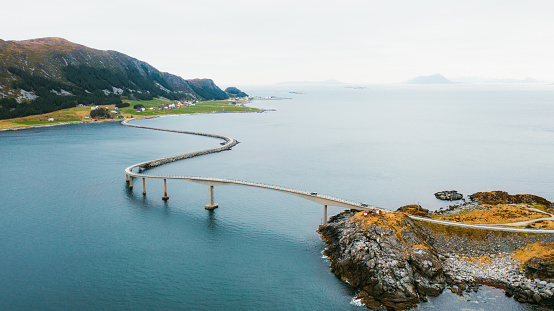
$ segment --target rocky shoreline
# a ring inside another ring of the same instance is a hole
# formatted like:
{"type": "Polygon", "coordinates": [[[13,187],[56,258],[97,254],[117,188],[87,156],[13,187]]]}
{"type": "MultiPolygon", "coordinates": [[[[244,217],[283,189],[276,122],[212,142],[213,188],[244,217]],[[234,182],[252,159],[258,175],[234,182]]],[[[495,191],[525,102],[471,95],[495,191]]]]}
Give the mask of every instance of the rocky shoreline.
{"type": "Polygon", "coordinates": [[[519,260],[513,257],[511,253],[531,243],[554,243],[554,236],[550,235],[544,236],[537,235],[529,236],[510,235],[502,237],[489,233],[483,241],[475,241],[466,237],[452,236],[447,237],[440,234],[433,234],[435,240],[433,244],[437,249],[442,262],[447,284],[451,291],[462,296],[464,291],[477,290],[480,284],[489,285],[504,289],[507,296],[512,296],[518,301],[546,306],[550,308],[554,307],[554,280],[550,279],[530,278],[519,260]]]}
{"type": "Polygon", "coordinates": [[[532,267],[522,265],[521,261],[513,257],[512,253],[530,243],[554,243],[554,235],[495,234],[490,232],[480,239],[476,239],[463,235],[437,233],[423,224],[417,223],[400,213],[388,213],[384,215],[370,214],[364,217],[362,213],[350,210],[332,217],[327,225],[321,225],[318,230],[328,247],[324,252],[330,261],[331,270],[340,278],[349,282],[352,286],[360,291],[358,297],[369,309],[406,310],[415,308],[420,301],[427,301],[426,297],[439,295],[446,288],[462,296],[467,292],[473,291],[477,292],[480,285],[489,285],[504,289],[507,296],[512,296],[518,301],[542,306],[548,310],[554,308],[554,279],[548,277],[554,274],[552,265],[534,262],[532,267]]]}
{"type": "Polygon", "coordinates": [[[319,232],[329,248],[323,252],[331,262],[331,270],[342,279],[349,282],[353,287],[360,290],[358,297],[369,308],[378,309],[382,306],[390,310],[406,310],[416,307],[421,300],[427,300],[426,296],[437,296],[445,289],[445,277],[442,264],[435,249],[429,242],[431,238],[428,231],[422,229],[413,221],[405,215],[398,213],[376,214],[370,213],[364,216],[363,212],[346,211],[330,218],[328,224],[320,226],[319,232]]]}

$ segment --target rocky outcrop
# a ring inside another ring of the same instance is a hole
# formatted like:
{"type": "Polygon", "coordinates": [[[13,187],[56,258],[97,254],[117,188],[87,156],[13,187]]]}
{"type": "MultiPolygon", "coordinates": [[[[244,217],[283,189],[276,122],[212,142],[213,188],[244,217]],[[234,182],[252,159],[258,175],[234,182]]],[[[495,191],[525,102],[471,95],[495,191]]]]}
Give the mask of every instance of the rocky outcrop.
{"type": "Polygon", "coordinates": [[[409,204],[411,205],[406,205],[401,207],[397,209],[397,212],[399,212],[416,216],[425,217],[429,217],[429,210],[422,208],[420,205],[416,204],[409,204]]]}
{"type": "Polygon", "coordinates": [[[434,194],[437,199],[444,200],[452,201],[457,200],[461,200],[463,197],[463,195],[454,190],[450,191],[444,191],[438,192],[434,194]]]}
{"type": "Polygon", "coordinates": [[[484,204],[496,205],[497,204],[516,204],[525,203],[527,204],[534,203],[543,205],[548,208],[554,208],[554,203],[551,202],[539,196],[528,194],[521,194],[511,195],[506,192],[502,191],[493,191],[489,192],[478,192],[470,196],[479,202],[479,203],[484,204]]]}
{"type": "Polygon", "coordinates": [[[400,213],[370,214],[364,216],[362,212],[346,211],[331,218],[328,224],[320,226],[318,230],[328,247],[325,252],[331,263],[330,267],[335,274],[348,282],[355,288],[360,290],[359,297],[367,307],[376,309],[382,306],[389,310],[406,310],[416,307],[420,300],[426,300],[426,296],[440,294],[445,287],[445,279],[442,265],[433,246],[430,242],[431,237],[427,232],[406,216],[400,213]]]}
{"type": "Polygon", "coordinates": [[[554,283],[554,258],[547,259],[543,258],[534,257],[524,262],[524,268],[527,276],[533,279],[537,278],[543,280],[548,280],[554,283]]]}

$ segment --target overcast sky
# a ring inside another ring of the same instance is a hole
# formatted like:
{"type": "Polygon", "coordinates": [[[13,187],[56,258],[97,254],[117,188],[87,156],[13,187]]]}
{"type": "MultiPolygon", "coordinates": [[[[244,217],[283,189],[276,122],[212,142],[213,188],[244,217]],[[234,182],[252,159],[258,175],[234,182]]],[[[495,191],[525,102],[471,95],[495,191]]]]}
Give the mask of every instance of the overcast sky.
{"type": "Polygon", "coordinates": [[[61,37],[93,48],[119,51],[147,62],[162,71],[170,72],[186,78],[212,78],[219,85],[270,84],[282,81],[320,80],[333,79],[355,83],[399,82],[421,75],[441,73],[449,78],[464,77],[527,78],[554,81],[554,0],[466,0],[460,1],[438,0],[390,0],[382,1],[362,0],[307,1],[301,0],[256,1],[248,0],[94,0],[19,0],[3,2],[0,23],[0,38],[4,40],[21,40],[43,37],[61,37]]]}

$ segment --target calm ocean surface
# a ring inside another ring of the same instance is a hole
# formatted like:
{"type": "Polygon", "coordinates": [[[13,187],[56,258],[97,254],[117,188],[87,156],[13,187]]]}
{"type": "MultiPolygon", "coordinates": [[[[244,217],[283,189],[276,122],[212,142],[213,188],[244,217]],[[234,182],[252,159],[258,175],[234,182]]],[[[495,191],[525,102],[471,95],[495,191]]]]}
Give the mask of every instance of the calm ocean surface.
{"type": "MultiPolygon", "coordinates": [[[[328,263],[321,255],[324,245],[315,230],[322,221],[322,207],[310,201],[262,189],[235,187],[215,187],[215,198],[220,207],[211,213],[203,208],[209,198],[207,186],[168,180],[169,202],[162,202],[163,182],[148,180],[145,198],[138,179],[134,190],[126,188],[124,169],[134,163],[216,146],[219,140],[126,127],[116,123],[59,126],[0,134],[0,310],[365,310],[353,301],[356,292],[329,272],[328,263]]],[[[179,162],[150,170],[154,173],[229,178],[273,184],[336,196],[391,209],[415,202],[433,210],[444,205],[432,195],[439,190],[457,190],[466,195],[479,191],[504,190],[510,193],[530,193],[554,200],[554,85],[457,85],[435,86],[371,85],[359,90],[342,86],[282,86],[242,87],[250,95],[289,97],[285,100],[252,102],[251,106],[278,109],[274,112],[246,114],[216,114],[159,118],[135,122],[152,126],[224,134],[242,142],[230,151],[179,162]]],[[[521,305],[494,288],[485,287],[463,300],[448,292],[421,305],[421,310],[533,310],[531,306],[521,305]]],[[[330,208],[331,215],[342,211],[338,208],[330,208]]]]}

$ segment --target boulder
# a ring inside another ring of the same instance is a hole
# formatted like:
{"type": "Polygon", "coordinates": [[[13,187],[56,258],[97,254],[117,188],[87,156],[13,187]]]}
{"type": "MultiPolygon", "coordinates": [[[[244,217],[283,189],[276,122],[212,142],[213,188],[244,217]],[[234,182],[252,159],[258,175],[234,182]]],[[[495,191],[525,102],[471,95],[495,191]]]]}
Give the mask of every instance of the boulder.
{"type": "Polygon", "coordinates": [[[444,200],[453,201],[457,200],[461,200],[463,197],[463,195],[454,190],[450,191],[441,191],[434,194],[437,199],[444,200]]]}

